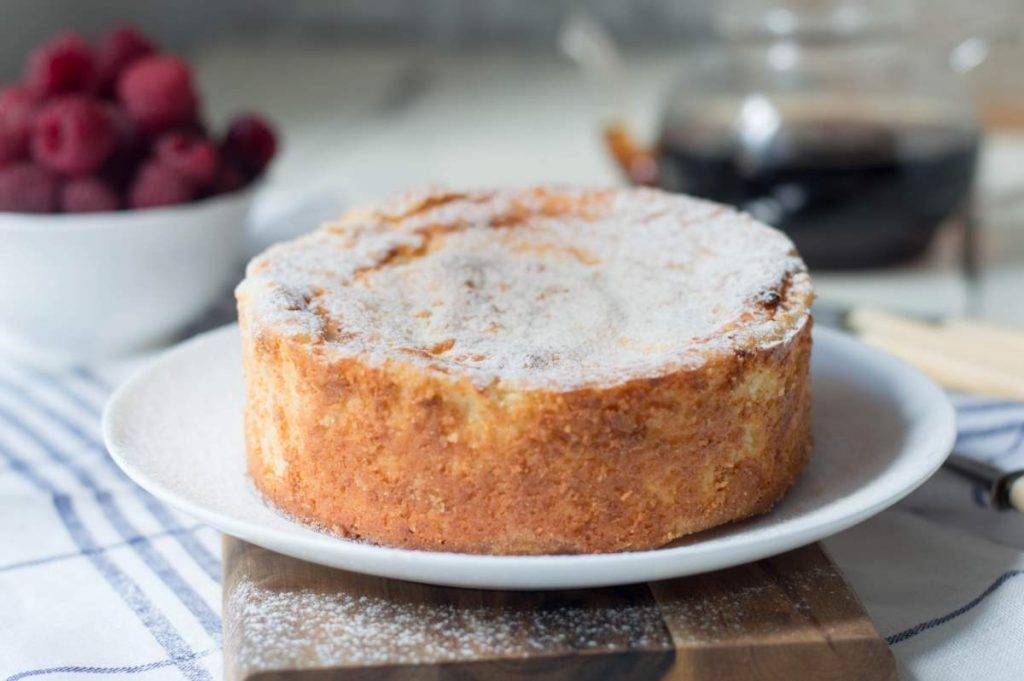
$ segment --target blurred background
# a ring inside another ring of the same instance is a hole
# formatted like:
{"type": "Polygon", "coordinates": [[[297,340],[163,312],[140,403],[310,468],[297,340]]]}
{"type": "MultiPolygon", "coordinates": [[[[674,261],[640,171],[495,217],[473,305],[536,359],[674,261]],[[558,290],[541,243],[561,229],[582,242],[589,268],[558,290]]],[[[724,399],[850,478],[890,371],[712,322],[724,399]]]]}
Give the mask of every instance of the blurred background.
{"type": "Polygon", "coordinates": [[[209,121],[218,126],[239,112],[257,109],[276,124],[283,142],[256,205],[253,247],[308,229],[337,209],[422,184],[482,185],[545,182],[651,184],[729,201],[790,232],[812,265],[822,299],[840,304],[880,304],[925,315],[974,315],[1011,323],[1024,322],[1018,299],[1024,291],[1024,18],[1019,0],[845,1],[552,0],[186,0],[142,3],[128,0],[0,0],[0,81],[16,80],[26,51],[64,27],[95,36],[115,22],[128,21],[192,63],[209,121]]]}

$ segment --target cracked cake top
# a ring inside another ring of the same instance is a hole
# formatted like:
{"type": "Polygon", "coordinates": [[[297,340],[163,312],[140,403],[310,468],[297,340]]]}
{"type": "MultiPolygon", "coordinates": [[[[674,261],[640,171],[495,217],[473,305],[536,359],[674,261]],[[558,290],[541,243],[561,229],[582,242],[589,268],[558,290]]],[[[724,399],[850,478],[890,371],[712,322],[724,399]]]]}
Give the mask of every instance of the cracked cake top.
{"type": "Polygon", "coordinates": [[[647,189],[576,189],[539,187],[459,193],[436,190],[407,195],[374,209],[354,210],[309,235],[271,248],[251,262],[236,294],[245,302],[255,334],[270,333],[315,346],[318,351],[378,364],[391,361],[414,362],[484,387],[496,383],[512,388],[562,390],[613,383],[699,366],[716,353],[737,352],[784,341],[806,324],[812,293],[805,266],[786,236],[746,215],[709,202],[647,189]]]}

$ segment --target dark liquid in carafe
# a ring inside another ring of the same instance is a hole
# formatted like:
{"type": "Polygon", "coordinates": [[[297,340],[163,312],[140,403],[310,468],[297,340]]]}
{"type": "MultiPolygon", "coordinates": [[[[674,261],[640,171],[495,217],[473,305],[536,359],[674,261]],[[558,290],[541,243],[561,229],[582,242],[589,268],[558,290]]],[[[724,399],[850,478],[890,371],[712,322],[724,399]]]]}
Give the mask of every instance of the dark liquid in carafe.
{"type": "Polygon", "coordinates": [[[974,174],[978,143],[973,131],[937,123],[899,123],[844,120],[807,120],[786,125],[764,142],[744,144],[723,134],[718,141],[704,127],[698,135],[677,131],[663,138],[659,148],[659,167],[662,187],[732,204],[788,233],[811,268],[845,268],[875,266],[901,262],[924,252],[940,224],[966,207],[974,174]]]}

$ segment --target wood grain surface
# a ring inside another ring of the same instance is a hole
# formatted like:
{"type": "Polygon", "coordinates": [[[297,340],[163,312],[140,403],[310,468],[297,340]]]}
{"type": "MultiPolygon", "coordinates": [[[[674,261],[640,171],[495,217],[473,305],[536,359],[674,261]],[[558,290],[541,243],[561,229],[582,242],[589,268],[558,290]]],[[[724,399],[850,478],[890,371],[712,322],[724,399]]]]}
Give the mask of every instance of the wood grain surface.
{"type": "Polygon", "coordinates": [[[733,569],[693,577],[620,587],[571,591],[511,592],[436,587],[333,570],[276,554],[233,538],[224,537],[224,668],[228,679],[595,679],[897,679],[893,657],[830,559],[817,544],[733,569]]]}

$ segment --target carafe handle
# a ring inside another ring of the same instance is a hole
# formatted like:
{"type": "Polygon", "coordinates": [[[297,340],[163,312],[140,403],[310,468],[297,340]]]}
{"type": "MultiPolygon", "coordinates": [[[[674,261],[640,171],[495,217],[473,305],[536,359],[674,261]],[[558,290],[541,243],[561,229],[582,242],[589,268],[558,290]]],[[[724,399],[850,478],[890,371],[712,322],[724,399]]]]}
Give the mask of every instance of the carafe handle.
{"type": "Polygon", "coordinates": [[[620,51],[613,38],[597,20],[583,6],[578,6],[569,16],[561,28],[558,41],[561,51],[581,68],[586,75],[601,88],[610,101],[612,110],[611,123],[604,127],[604,141],[612,157],[629,181],[636,185],[656,186],[659,180],[657,160],[654,149],[640,142],[628,129],[624,121],[628,119],[626,113],[627,68],[620,51]]]}
{"type": "Polygon", "coordinates": [[[656,154],[654,149],[639,142],[621,121],[615,121],[605,127],[603,136],[605,144],[611,156],[628,180],[635,185],[644,186],[658,186],[660,177],[656,154]]]}

